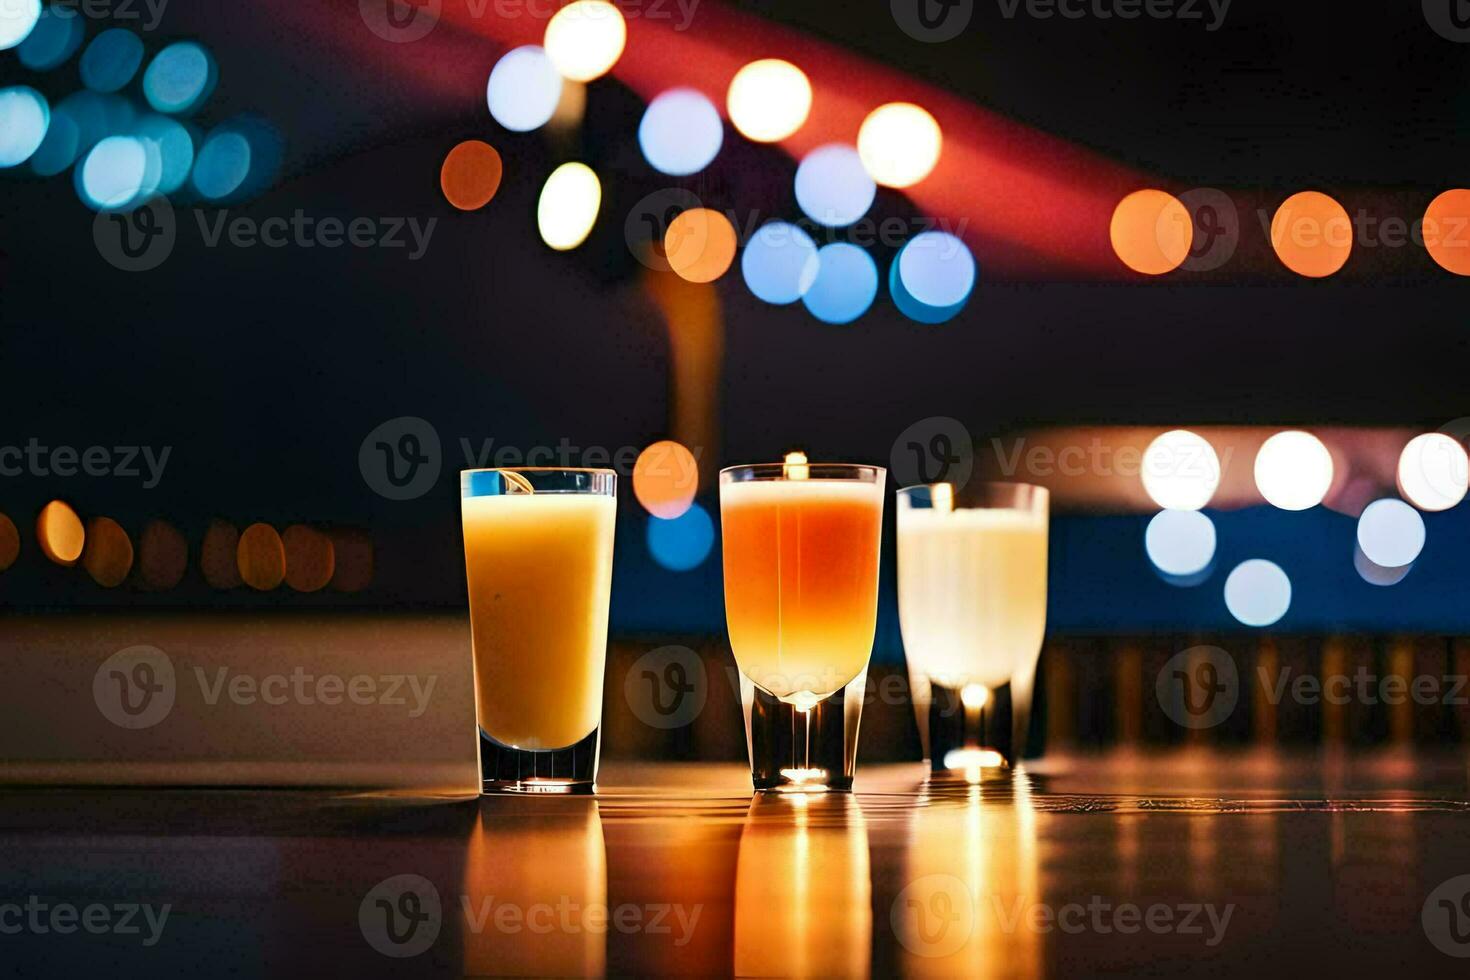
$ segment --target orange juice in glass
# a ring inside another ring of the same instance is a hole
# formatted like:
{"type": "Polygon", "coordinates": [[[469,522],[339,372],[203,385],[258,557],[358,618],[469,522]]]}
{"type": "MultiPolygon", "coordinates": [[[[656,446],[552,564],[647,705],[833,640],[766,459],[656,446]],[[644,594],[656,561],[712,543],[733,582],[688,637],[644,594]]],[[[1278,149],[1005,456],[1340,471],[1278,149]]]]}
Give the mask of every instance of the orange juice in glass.
{"type": "Polygon", "coordinates": [[[870,466],[812,463],[795,455],[783,463],[733,467],[721,473],[721,511],[727,624],[740,675],[753,780],[757,789],[804,790],[851,789],[861,705],[875,629],[885,470],[870,466]]]}
{"type": "Polygon", "coordinates": [[[483,785],[485,792],[591,792],[597,769],[614,539],[616,475],[608,470],[523,469],[462,472],[462,509],[483,785]]]}

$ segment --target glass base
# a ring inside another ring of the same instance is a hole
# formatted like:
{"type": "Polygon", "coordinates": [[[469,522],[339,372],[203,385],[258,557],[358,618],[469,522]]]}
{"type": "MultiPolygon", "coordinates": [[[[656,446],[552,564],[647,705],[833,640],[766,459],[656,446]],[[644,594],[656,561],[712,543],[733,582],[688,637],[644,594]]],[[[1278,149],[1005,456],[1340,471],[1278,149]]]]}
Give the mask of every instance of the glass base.
{"type": "Polygon", "coordinates": [[[780,699],[754,684],[743,673],[739,676],[753,786],[758,791],[804,793],[852,790],[861,710],[866,691],[866,670],[843,688],[805,710],[780,699]]]}
{"type": "Polygon", "coordinates": [[[924,675],[912,670],[910,678],[916,717],[926,760],[934,774],[960,774],[970,779],[1008,778],[1011,766],[1020,760],[1014,723],[1013,684],[1009,682],[993,688],[975,684],[952,687],[931,680],[924,675]]]}
{"type": "Polygon", "coordinates": [[[587,795],[595,792],[600,740],[600,727],[574,746],[553,750],[526,750],[505,746],[480,730],[480,754],[482,777],[482,792],[486,794],[501,793],[587,795]]]}

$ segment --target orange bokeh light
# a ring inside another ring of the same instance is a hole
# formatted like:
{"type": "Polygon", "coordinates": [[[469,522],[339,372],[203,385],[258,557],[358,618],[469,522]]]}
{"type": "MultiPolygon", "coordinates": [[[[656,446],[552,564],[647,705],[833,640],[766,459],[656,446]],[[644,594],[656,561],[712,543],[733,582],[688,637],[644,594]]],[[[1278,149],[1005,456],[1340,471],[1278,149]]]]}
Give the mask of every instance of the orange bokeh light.
{"type": "Polygon", "coordinates": [[[678,442],[666,440],[651,444],[638,456],[633,473],[634,494],[642,506],[655,517],[667,520],[678,518],[688,511],[694,500],[698,487],[698,473],[697,460],[689,450],[678,442]]]}
{"type": "Polygon", "coordinates": [[[1347,261],[1352,250],[1353,228],[1346,210],[1332,197],[1316,191],[1304,191],[1291,196],[1277,210],[1271,224],[1271,243],[1281,262],[1289,269],[1304,277],[1319,278],[1329,276],[1340,270],[1347,261]]]}
{"type": "Polygon", "coordinates": [[[681,213],[671,222],[665,236],[664,245],[667,260],[672,270],[686,280],[698,283],[712,282],[721,276],[730,268],[735,256],[737,245],[736,233],[730,222],[722,213],[706,208],[692,208],[681,213]]]}
{"type": "Polygon", "coordinates": [[[1177,269],[1188,257],[1193,240],[1193,223],[1187,208],[1175,197],[1161,190],[1145,189],[1128,194],[1116,207],[1110,224],[1110,237],[1115,254],[1130,269],[1146,275],[1160,275],[1177,269]]]}
{"type": "Polygon", "coordinates": [[[85,532],[80,518],[68,504],[59,500],[53,500],[44,507],[37,518],[36,533],[39,545],[48,559],[63,566],[72,566],[77,562],[84,548],[85,532]]]}
{"type": "Polygon", "coordinates": [[[1423,236],[1425,247],[1435,262],[1448,271],[1461,276],[1470,275],[1470,189],[1452,189],[1442,193],[1433,200],[1426,210],[1423,223],[1423,236]]]}
{"type": "Polygon", "coordinates": [[[441,170],[441,188],[449,203],[460,210],[471,211],[484,207],[498,191],[503,175],[503,165],[499,153],[490,145],[478,140],[467,140],[454,147],[446,157],[441,170]]]}

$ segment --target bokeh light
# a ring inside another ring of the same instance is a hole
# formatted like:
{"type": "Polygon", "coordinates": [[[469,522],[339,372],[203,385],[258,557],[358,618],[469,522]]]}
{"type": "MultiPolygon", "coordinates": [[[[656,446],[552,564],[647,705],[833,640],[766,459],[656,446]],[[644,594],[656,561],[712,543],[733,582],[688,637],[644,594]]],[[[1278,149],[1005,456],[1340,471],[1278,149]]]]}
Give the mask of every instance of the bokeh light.
{"type": "Polygon", "coordinates": [[[487,86],[487,103],[492,117],[505,129],[515,132],[528,132],[545,125],[555,114],[563,92],[564,81],[541,46],[527,45],[508,51],[492,69],[487,86]]]}
{"type": "Polygon", "coordinates": [[[218,76],[216,63],[208,51],[198,44],[190,41],[181,41],[167,46],[155,56],[144,73],[142,88],[148,103],[159,112],[176,115],[194,112],[206,101],[213,92],[218,76]]]}
{"type": "Polygon", "coordinates": [[[80,72],[84,85],[95,92],[108,93],[119,91],[132,81],[141,66],[144,55],[144,44],[138,36],[123,28],[112,28],[101,33],[88,45],[81,57],[80,72]]]}
{"type": "Polygon", "coordinates": [[[1412,564],[1394,568],[1387,568],[1376,564],[1364,554],[1360,546],[1354,545],[1354,568],[1365,582],[1376,587],[1391,587],[1403,581],[1412,570],[1412,564]]]}
{"type": "Polygon", "coordinates": [[[795,192],[798,203],[804,213],[814,221],[827,226],[842,227],[856,222],[868,212],[875,198],[876,186],[855,149],[844,144],[827,144],[813,150],[800,162],[795,179],[795,192]]]}
{"type": "Polygon", "coordinates": [[[1401,454],[1397,471],[1397,482],[1400,493],[1421,510],[1435,512],[1453,508],[1465,498],[1470,481],[1470,459],[1460,441],[1442,432],[1423,434],[1411,440],[1401,454]]]}
{"type": "Polygon", "coordinates": [[[156,148],[159,155],[159,171],[156,182],[150,190],[167,195],[177,192],[188,180],[194,161],[195,149],[192,134],[185,126],[173,118],[151,113],[140,120],[133,128],[133,134],[156,148]]]}
{"type": "Polygon", "coordinates": [[[1373,502],[1363,512],[1358,521],[1357,532],[1358,546],[1371,562],[1385,568],[1399,568],[1413,563],[1422,552],[1426,539],[1426,528],[1422,516],[1412,507],[1399,499],[1385,498],[1373,502]]]}
{"type": "Polygon", "coordinates": [[[1334,463],[1330,452],[1317,436],[1301,431],[1287,431],[1275,434],[1265,441],[1258,452],[1254,463],[1254,475],[1257,488],[1267,502],[1280,509],[1291,511],[1307,510],[1320,504],[1331,487],[1334,475],[1334,463]]]}
{"type": "Polygon", "coordinates": [[[455,146],[447,155],[441,168],[441,188],[448,202],[457,209],[471,211],[481,209],[493,198],[500,186],[503,174],[503,163],[500,155],[490,144],[477,140],[467,140],[455,146]]]}
{"type": "Polygon", "coordinates": [[[1145,533],[1145,550],[1150,561],[1158,571],[1166,576],[1181,578],[1199,575],[1211,566],[1217,550],[1217,530],[1209,517],[1198,511],[1162,510],[1150,522],[1145,533]]]}
{"type": "Polygon", "coordinates": [[[47,101],[39,92],[27,86],[14,86],[0,90],[0,168],[14,167],[31,158],[41,146],[47,135],[51,122],[52,115],[47,101]]]}
{"type": "Polygon", "coordinates": [[[41,0],[5,0],[0,6],[0,50],[7,50],[23,43],[36,27],[41,15],[41,0]]]}
{"type": "Polygon", "coordinates": [[[801,70],[789,62],[778,59],[763,59],[745,65],[734,75],[727,93],[727,111],[733,125],[746,138],[756,142],[777,142],[794,134],[806,121],[811,110],[812,92],[810,82],[801,70]]]}
{"type": "Polygon", "coordinates": [[[600,77],[611,69],[622,54],[626,41],[626,23],[618,8],[605,0],[576,0],[560,10],[548,21],[544,37],[544,48],[556,70],[567,79],[584,82],[600,77]]]}
{"type": "Polygon", "coordinates": [[[538,204],[538,228],[544,242],[553,249],[563,251],[576,248],[588,237],[595,223],[601,203],[601,185],[596,175],[587,165],[577,162],[560,165],[548,178],[542,190],[538,204]]]}
{"type": "Polygon", "coordinates": [[[192,182],[195,189],[202,197],[215,203],[225,203],[249,197],[261,191],[273,180],[281,162],[282,145],[278,133],[264,121],[252,116],[243,116],[222,124],[210,132],[203,140],[197,153],[192,182]]]}
{"type": "Polygon", "coordinates": [[[672,520],[662,520],[656,517],[650,517],[647,532],[647,545],[652,556],[659,565],[671,571],[680,572],[690,571],[703,563],[710,555],[714,542],[714,525],[707,511],[697,503],[693,503],[681,516],[672,520]]]}
{"type": "Polygon", "coordinates": [[[733,225],[723,214],[707,208],[691,208],[679,214],[670,224],[664,239],[665,257],[672,271],[688,281],[699,283],[712,282],[724,274],[732,265],[737,248],[737,237],[733,225]]]}
{"type": "Polygon", "coordinates": [[[632,481],[635,496],[641,505],[654,517],[663,520],[673,520],[683,516],[692,505],[698,489],[698,464],[692,452],[676,441],[664,440],[650,445],[640,453],[633,471],[632,481]]]}
{"type": "Polygon", "coordinates": [[[1188,258],[1193,239],[1193,224],[1188,209],[1175,197],[1161,190],[1145,189],[1128,194],[1117,206],[1110,222],[1110,237],[1114,252],[1123,263],[1134,271],[1148,275],[1161,275],[1177,268],[1188,258]]]}
{"type": "MultiPolygon", "coordinates": [[[[72,57],[79,48],[85,36],[85,22],[77,11],[53,4],[44,8],[34,28],[17,49],[17,57],[24,66],[34,71],[47,71],[58,67],[72,57]]],[[[0,21],[5,15],[0,12],[0,21]]]]}
{"type": "Polygon", "coordinates": [[[1214,449],[1207,440],[1195,433],[1181,429],[1164,433],[1151,442],[1145,451],[1142,462],[1142,480],[1145,491],[1158,507],[1171,510],[1199,510],[1207,505],[1217,490],[1221,476],[1219,460],[1214,449]]]}
{"type": "Polygon", "coordinates": [[[802,229],[788,222],[769,222],[760,228],[747,244],[742,255],[742,273],[747,286],[757,298],[774,305],[784,305],[796,302],[813,285],[819,270],[818,250],[814,242],[802,229]]]}
{"type": "Polygon", "coordinates": [[[907,294],[927,307],[938,309],[950,308],[965,301],[973,290],[976,278],[976,266],[972,255],[963,241],[950,233],[939,231],[925,231],[914,237],[904,246],[896,260],[900,279],[907,294]]]}
{"type": "Polygon", "coordinates": [[[866,251],[851,243],[832,243],[821,248],[817,253],[818,267],[816,278],[801,298],[808,311],[819,320],[831,324],[847,324],[862,316],[871,306],[877,294],[878,274],[876,264],[866,251]]]}
{"type": "Polygon", "coordinates": [[[1350,256],[1353,238],[1353,228],[1346,210],[1330,196],[1314,191],[1304,191],[1291,196],[1282,204],[1273,217],[1271,228],[1271,242],[1280,260],[1291,270],[1304,277],[1317,278],[1329,276],[1341,269],[1350,256]]]}
{"type": "Polygon", "coordinates": [[[85,532],[82,522],[71,506],[61,500],[52,500],[44,506],[38,516],[36,524],[36,537],[43,554],[53,562],[67,566],[74,565],[83,551],[85,540],[85,532]]]}
{"type": "Polygon", "coordinates": [[[867,171],[878,184],[896,188],[910,187],[927,177],[937,164],[942,148],[941,130],[933,116],[919,106],[909,103],[889,103],[874,110],[862,123],[858,139],[858,152],[867,171]]]}
{"type": "Polygon", "coordinates": [[[95,210],[121,210],[138,201],[147,191],[150,178],[150,156],[144,141],[136,137],[123,135],[104,138],[89,152],[76,171],[77,190],[84,203],[95,210]]]}
{"type": "Polygon", "coordinates": [[[1286,572],[1275,563],[1262,559],[1251,559],[1240,564],[1229,575],[1224,587],[1224,597],[1228,610],[1234,618],[1246,626],[1265,627],[1278,622],[1289,610],[1292,594],[1292,585],[1286,572]]]}
{"type": "Polygon", "coordinates": [[[1430,203],[1423,218],[1422,229],[1425,248],[1436,263],[1448,271],[1460,276],[1470,276],[1470,237],[1464,233],[1470,226],[1470,189],[1451,189],[1440,194],[1430,203]]]}
{"type": "Polygon", "coordinates": [[[638,137],[644,157],[654,169],[672,176],[686,176],[701,171],[715,159],[723,143],[723,123],[716,107],[705,95],[691,88],[675,88],[660,94],[647,107],[640,123],[638,137]]]}

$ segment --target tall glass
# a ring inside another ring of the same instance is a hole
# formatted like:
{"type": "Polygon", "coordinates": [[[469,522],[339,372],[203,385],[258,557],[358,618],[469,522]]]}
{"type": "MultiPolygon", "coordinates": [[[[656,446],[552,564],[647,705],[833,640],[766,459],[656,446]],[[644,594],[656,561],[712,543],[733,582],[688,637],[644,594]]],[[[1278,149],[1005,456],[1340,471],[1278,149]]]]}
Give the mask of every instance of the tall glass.
{"type": "Polygon", "coordinates": [[[934,772],[1001,773],[1020,758],[1034,675],[1045,630],[1049,512],[1049,493],[1043,488],[1015,483],[984,483],[957,490],[950,483],[906,488],[898,491],[899,607],[914,704],[925,753],[934,772]]]}
{"type": "Polygon", "coordinates": [[[739,668],[753,782],[757,789],[810,791],[851,789],[860,716],[875,628],[885,470],[871,466],[803,463],[738,466],[722,471],[720,482],[726,612],[732,648],[739,668]]]}
{"type": "Polygon", "coordinates": [[[609,470],[527,468],[465,471],[461,474],[462,508],[483,787],[485,792],[592,792],[597,774],[616,507],[616,474],[609,470]]]}

